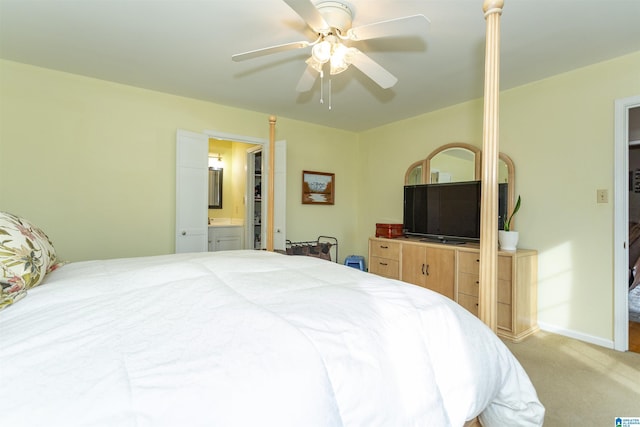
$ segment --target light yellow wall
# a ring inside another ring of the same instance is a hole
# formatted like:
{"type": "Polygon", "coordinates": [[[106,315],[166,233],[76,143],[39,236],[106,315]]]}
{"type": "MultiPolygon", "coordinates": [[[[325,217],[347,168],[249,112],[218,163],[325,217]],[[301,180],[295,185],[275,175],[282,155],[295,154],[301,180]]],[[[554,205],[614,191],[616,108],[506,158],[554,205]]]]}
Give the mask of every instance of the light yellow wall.
{"type": "MultiPolygon", "coordinates": [[[[175,211],[175,142],[177,128],[195,131],[209,130],[269,139],[268,114],[253,112],[6,61],[0,62],[0,209],[22,215],[39,225],[49,234],[61,257],[70,261],[173,253],[174,249],[175,211]]],[[[319,234],[330,233],[337,236],[347,251],[354,242],[356,185],[357,176],[350,162],[358,148],[356,134],[304,123],[278,117],[276,138],[287,140],[288,183],[287,234],[297,239],[315,238],[319,234]],[[325,170],[336,174],[338,203],[334,206],[301,206],[299,175],[303,169],[325,170]]]]}
{"type": "Polygon", "coordinates": [[[286,209],[287,231],[287,238],[293,241],[316,239],[319,235],[327,235],[337,237],[339,242],[339,256],[341,263],[345,256],[356,253],[356,249],[362,240],[366,241],[366,236],[358,235],[357,231],[358,213],[357,199],[360,192],[358,177],[359,169],[357,135],[349,132],[296,122],[291,122],[291,126],[287,125],[280,128],[280,133],[287,141],[287,205],[286,209]],[[335,173],[335,205],[302,205],[302,174],[303,170],[335,173]],[[289,133],[303,136],[306,134],[309,140],[308,144],[290,144],[289,133]]]}
{"type": "MultiPolygon", "coordinates": [[[[512,158],[516,167],[516,194],[522,194],[522,207],[517,218],[516,228],[520,233],[520,246],[539,250],[539,321],[558,330],[568,330],[601,340],[613,340],[613,204],[596,204],[596,189],[609,189],[609,200],[613,201],[614,100],[640,94],[640,52],[502,92],[500,103],[500,149],[512,158]]],[[[362,164],[359,231],[361,235],[373,235],[376,222],[402,222],[402,182],[406,169],[412,162],[425,157],[435,148],[449,142],[466,142],[481,147],[482,121],[482,102],[476,100],[362,133],[362,164]]],[[[366,250],[366,242],[361,240],[360,252],[366,250]]]]}

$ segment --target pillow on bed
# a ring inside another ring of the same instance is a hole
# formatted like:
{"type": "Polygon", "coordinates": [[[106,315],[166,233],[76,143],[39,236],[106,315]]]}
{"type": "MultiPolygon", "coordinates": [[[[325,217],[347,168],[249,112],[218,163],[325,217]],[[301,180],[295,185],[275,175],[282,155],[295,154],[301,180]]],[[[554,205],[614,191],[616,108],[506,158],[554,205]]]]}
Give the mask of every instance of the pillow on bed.
{"type": "Polygon", "coordinates": [[[62,265],[57,259],[54,247],[47,235],[40,229],[24,219],[6,212],[0,212],[0,282],[2,289],[0,296],[0,309],[12,304],[26,295],[26,290],[39,285],[47,273],[62,265]]]}
{"type": "Polygon", "coordinates": [[[26,296],[26,291],[21,283],[16,283],[12,285],[7,284],[5,289],[5,285],[3,282],[0,287],[0,310],[11,305],[26,296]]]}

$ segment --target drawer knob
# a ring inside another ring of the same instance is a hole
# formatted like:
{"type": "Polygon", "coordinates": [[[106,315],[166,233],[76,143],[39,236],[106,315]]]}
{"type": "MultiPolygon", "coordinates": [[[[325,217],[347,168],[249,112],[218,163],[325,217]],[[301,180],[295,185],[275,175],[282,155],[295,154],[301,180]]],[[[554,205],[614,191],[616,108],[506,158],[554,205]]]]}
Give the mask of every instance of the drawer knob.
{"type": "Polygon", "coordinates": [[[387,266],[389,264],[382,262],[378,263],[383,266],[387,266]]]}
{"type": "Polygon", "coordinates": [[[380,245],[380,248],[383,249],[388,249],[388,246],[382,245],[380,245]]]}

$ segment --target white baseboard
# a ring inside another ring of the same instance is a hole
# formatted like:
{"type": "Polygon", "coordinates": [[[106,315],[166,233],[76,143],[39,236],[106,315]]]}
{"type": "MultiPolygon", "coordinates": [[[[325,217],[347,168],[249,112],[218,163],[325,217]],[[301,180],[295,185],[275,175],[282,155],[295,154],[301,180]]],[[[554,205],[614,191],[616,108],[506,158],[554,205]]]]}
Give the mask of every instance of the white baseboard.
{"type": "Polygon", "coordinates": [[[575,339],[596,345],[611,349],[614,349],[614,344],[613,340],[609,340],[568,329],[557,327],[556,325],[548,324],[539,321],[538,325],[541,330],[575,339]]]}

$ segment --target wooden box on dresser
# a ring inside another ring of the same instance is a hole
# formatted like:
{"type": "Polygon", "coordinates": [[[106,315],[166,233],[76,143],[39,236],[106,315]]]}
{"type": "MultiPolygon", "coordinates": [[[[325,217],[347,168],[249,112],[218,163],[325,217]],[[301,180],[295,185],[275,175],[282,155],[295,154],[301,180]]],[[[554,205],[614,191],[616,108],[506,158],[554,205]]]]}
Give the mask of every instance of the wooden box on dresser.
{"type": "MultiPolygon", "coordinates": [[[[449,297],[477,316],[478,312],[479,278],[479,245],[472,243],[457,245],[423,242],[415,238],[402,238],[392,239],[371,237],[369,241],[369,272],[390,278],[404,281],[428,288],[449,297]]],[[[498,335],[511,341],[518,342],[537,331],[537,254],[535,250],[519,249],[514,252],[498,251],[498,335]]]]}

